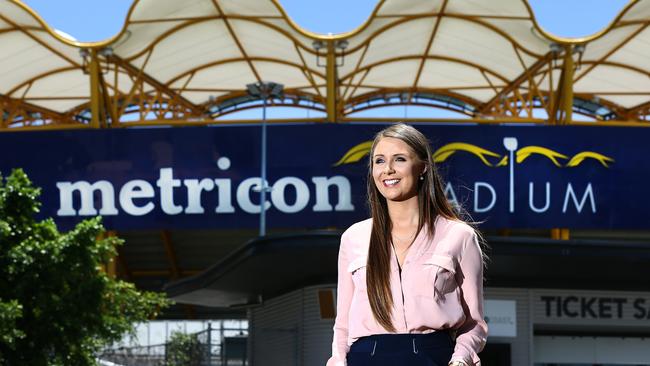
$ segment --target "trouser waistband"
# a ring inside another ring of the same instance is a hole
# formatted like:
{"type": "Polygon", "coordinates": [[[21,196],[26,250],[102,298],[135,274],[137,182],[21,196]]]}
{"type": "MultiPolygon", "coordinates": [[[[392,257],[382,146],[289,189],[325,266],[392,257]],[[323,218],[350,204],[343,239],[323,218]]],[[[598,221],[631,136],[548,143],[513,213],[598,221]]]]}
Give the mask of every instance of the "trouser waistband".
{"type": "Polygon", "coordinates": [[[406,350],[411,350],[416,354],[420,348],[444,348],[453,347],[454,343],[447,329],[425,334],[388,334],[374,335],[358,338],[351,346],[349,352],[370,352],[371,354],[380,353],[400,352],[406,350]]]}

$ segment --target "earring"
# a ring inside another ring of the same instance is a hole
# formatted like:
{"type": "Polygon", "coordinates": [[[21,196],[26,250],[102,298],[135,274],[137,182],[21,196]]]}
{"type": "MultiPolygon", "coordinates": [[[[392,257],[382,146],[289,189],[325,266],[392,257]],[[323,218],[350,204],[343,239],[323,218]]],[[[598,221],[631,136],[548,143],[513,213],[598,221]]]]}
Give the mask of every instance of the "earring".
{"type": "Polygon", "coordinates": [[[424,180],[424,175],[422,175],[418,178],[422,181],[424,180]]]}

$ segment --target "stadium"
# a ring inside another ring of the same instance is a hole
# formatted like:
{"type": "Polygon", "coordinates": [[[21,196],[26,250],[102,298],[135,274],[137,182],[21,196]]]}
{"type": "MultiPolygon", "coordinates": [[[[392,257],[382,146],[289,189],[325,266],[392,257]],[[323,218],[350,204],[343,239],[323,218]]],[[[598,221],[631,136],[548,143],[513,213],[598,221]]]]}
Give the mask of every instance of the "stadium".
{"type": "Polygon", "coordinates": [[[138,288],[165,292],[177,303],[161,315],[166,320],[245,320],[238,337],[215,336],[220,346],[204,365],[324,365],[330,354],[336,302],[336,265],[341,231],[368,216],[365,190],[368,155],[373,134],[398,120],[412,124],[429,137],[449,201],[466,209],[486,237],[489,261],[485,271],[485,316],[491,331],[481,358],[483,365],[650,365],[650,218],[645,210],[650,207],[648,150],[650,103],[650,0],[631,0],[604,30],[583,38],[560,38],[541,29],[527,0],[502,0],[486,4],[466,0],[381,0],[363,25],[344,34],[315,34],[296,25],[277,0],[134,0],[121,31],[109,40],[82,43],[50,27],[37,13],[19,0],[0,2],[0,42],[5,50],[0,58],[0,143],[6,150],[0,172],[22,167],[42,192],[42,217],[52,217],[59,227],[67,230],[83,219],[101,215],[110,235],[126,240],[106,269],[111,275],[135,283],[138,288]],[[389,107],[405,107],[401,115],[369,116],[364,113],[389,107]],[[407,116],[407,107],[418,111],[416,118],[407,116]]]}

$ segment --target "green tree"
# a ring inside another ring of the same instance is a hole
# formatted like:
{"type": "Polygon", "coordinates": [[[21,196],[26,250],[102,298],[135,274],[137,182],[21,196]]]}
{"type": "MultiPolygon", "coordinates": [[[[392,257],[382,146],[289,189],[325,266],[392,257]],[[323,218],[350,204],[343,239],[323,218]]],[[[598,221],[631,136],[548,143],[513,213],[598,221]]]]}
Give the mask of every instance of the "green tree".
{"type": "Polygon", "coordinates": [[[200,365],[202,360],[205,349],[200,342],[197,334],[187,334],[180,332],[172,332],[169,340],[166,346],[166,366],[196,366],[200,365]]]}
{"type": "Polygon", "coordinates": [[[138,291],[133,284],[112,278],[101,268],[116,255],[116,248],[123,241],[115,237],[100,238],[105,232],[99,217],[83,221],[67,233],[59,232],[52,218],[37,222],[35,218],[40,206],[38,199],[41,190],[34,186],[22,170],[16,169],[6,179],[0,178],[0,358],[3,365],[18,366],[95,365],[94,356],[101,348],[120,339],[126,332],[133,332],[133,324],[153,318],[170,303],[162,294],[138,291]]]}

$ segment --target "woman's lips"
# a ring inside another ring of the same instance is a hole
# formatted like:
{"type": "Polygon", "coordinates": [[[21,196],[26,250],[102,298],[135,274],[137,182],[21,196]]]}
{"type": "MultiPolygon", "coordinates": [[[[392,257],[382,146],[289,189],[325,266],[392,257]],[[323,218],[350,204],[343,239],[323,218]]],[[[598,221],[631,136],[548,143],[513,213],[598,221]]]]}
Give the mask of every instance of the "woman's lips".
{"type": "Polygon", "coordinates": [[[397,185],[401,180],[402,179],[387,179],[382,181],[385,187],[393,187],[397,185]]]}

